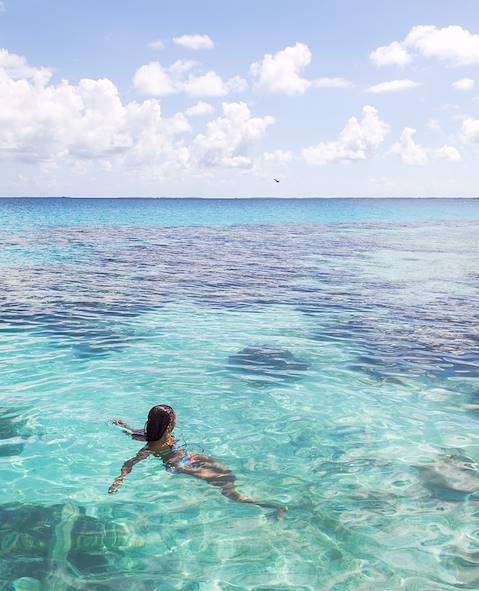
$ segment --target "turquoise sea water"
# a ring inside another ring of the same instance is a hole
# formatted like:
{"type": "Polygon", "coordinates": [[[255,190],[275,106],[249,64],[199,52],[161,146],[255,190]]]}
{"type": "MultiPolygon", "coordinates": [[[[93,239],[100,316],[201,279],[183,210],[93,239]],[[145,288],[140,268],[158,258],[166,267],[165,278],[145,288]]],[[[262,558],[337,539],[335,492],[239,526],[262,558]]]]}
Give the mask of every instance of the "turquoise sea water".
{"type": "Polygon", "coordinates": [[[479,200],[137,200],[0,199],[0,590],[183,591],[237,590],[428,591],[479,588],[479,200]],[[235,471],[242,494],[289,505],[285,519],[274,521],[268,510],[231,502],[200,480],[166,472],[157,458],[137,464],[117,496],[106,492],[124,462],[141,446],[108,422],[117,416],[140,428],[151,405],[170,403],[178,413],[177,435],[183,445],[216,458],[235,471]]]}

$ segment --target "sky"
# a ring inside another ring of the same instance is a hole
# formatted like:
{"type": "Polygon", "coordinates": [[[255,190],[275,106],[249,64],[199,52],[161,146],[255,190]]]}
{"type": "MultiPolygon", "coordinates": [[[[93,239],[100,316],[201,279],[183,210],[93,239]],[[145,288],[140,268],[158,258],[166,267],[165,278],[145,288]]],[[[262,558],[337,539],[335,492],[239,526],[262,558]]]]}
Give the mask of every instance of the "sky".
{"type": "Polygon", "coordinates": [[[101,0],[64,1],[58,0],[0,0],[0,196],[149,197],[479,197],[479,9],[477,0],[321,0],[307,1],[263,0],[232,2],[205,0],[101,0]]]}

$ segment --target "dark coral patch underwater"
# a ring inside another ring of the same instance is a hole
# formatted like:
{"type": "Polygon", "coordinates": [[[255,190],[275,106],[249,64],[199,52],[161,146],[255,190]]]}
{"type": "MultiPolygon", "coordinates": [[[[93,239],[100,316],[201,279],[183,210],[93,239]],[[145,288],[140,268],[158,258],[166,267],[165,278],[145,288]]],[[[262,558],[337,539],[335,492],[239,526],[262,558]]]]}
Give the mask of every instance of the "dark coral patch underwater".
{"type": "Polygon", "coordinates": [[[265,346],[259,347],[247,347],[228,357],[228,365],[230,370],[261,385],[267,385],[268,383],[289,382],[297,380],[303,377],[309,368],[309,364],[297,358],[288,350],[265,346]]]}
{"type": "Polygon", "coordinates": [[[10,409],[0,407],[0,457],[16,455],[20,454],[24,448],[24,443],[18,441],[24,437],[22,437],[21,430],[24,425],[24,421],[20,420],[18,414],[14,411],[10,409]]]}
{"type": "Polygon", "coordinates": [[[132,540],[130,533],[124,526],[113,521],[88,516],[84,508],[74,505],[27,505],[13,503],[0,506],[0,589],[7,591],[15,589],[68,589],[73,588],[92,589],[97,587],[92,584],[95,578],[111,572],[111,568],[121,555],[122,548],[128,547],[132,540]]]}

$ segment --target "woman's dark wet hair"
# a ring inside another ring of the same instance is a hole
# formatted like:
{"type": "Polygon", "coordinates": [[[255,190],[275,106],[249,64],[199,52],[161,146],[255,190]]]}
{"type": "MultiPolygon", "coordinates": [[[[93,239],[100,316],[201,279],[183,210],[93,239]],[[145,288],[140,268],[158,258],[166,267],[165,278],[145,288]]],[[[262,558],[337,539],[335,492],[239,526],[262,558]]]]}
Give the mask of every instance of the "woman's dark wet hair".
{"type": "Polygon", "coordinates": [[[159,441],[174,419],[175,414],[173,409],[167,405],[156,405],[149,412],[147,421],[144,430],[147,441],[159,441]]]}

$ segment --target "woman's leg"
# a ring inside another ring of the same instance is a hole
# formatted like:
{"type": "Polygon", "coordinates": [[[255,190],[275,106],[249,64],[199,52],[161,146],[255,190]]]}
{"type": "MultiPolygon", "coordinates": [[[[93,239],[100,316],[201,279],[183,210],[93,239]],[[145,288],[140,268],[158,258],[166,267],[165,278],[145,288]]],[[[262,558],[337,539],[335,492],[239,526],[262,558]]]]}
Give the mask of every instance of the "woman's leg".
{"type": "Polygon", "coordinates": [[[235,485],[236,477],[231,471],[216,463],[205,456],[208,461],[204,463],[201,467],[196,468],[192,466],[185,466],[181,471],[197,478],[205,481],[212,486],[221,488],[221,494],[233,501],[243,503],[256,505],[265,508],[271,508],[276,510],[276,516],[279,517],[287,511],[287,507],[276,504],[259,502],[251,498],[240,494],[237,490],[235,485]]]}
{"type": "Polygon", "coordinates": [[[210,481],[209,484],[222,487],[221,494],[234,501],[242,503],[253,504],[260,507],[275,509],[277,518],[287,512],[287,507],[273,503],[260,502],[240,494],[237,490],[235,484],[236,477],[231,472],[230,475],[217,477],[216,482],[210,481]]]}

